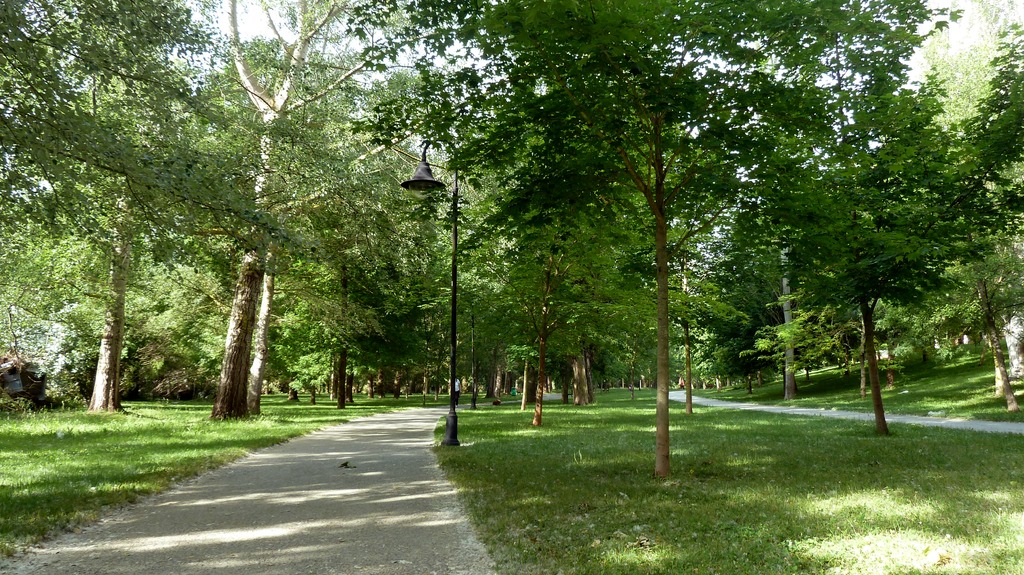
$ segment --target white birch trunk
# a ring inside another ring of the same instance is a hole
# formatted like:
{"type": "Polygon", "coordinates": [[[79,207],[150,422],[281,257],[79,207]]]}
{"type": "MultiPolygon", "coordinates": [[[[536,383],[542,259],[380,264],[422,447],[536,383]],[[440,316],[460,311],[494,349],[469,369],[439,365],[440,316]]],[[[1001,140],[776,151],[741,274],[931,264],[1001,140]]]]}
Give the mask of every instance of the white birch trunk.
{"type": "Polygon", "coordinates": [[[1018,381],[1024,378],[1024,317],[1015,313],[1006,318],[1003,330],[1004,338],[1007,346],[1009,363],[1009,376],[1012,381],[1018,381]]]}
{"type": "MultiPolygon", "coordinates": [[[[253,415],[260,414],[260,402],[262,394],[265,369],[268,357],[268,334],[270,323],[275,281],[273,273],[264,274],[261,301],[255,331],[253,336],[255,349],[253,360],[249,373],[247,396],[248,412],[253,415]]],[[[271,256],[267,255],[268,263],[271,256]]]]}
{"type": "MultiPolygon", "coordinates": [[[[784,390],[784,399],[788,400],[795,399],[796,395],[795,364],[795,351],[792,345],[787,342],[785,350],[785,360],[784,375],[785,379],[784,390]]],[[[791,294],[788,278],[782,277],[782,304],[785,324],[789,324],[793,322],[792,304],[789,297],[791,294]]]]}
{"type": "Polygon", "coordinates": [[[108,297],[106,304],[104,329],[101,341],[94,386],[89,406],[89,412],[116,411],[120,409],[120,356],[123,348],[125,321],[125,300],[131,257],[131,246],[126,234],[122,234],[113,244],[111,254],[111,266],[108,297]]]}

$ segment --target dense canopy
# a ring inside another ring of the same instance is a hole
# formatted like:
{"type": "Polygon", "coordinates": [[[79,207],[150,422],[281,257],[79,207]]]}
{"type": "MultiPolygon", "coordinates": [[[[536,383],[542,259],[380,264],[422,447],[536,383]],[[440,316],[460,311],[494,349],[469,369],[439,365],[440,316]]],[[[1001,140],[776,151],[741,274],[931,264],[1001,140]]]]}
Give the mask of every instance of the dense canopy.
{"type": "Polygon", "coordinates": [[[654,475],[669,475],[669,389],[787,378],[787,394],[797,393],[795,372],[861,361],[879,433],[887,433],[880,371],[979,339],[991,345],[998,389],[1016,411],[1012,382],[1024,374],[1021,215],[1024,120],[1024,41],[1014,11],[994,2],[970,13],[979,49],[957,52],[950,39],[967,24],[916,0],[729,2],[622,0],[337,2],[140,0],[128,14],[113,3],[90,0],[17,0],[0,7],[0,181],[5,359],[48,376],[50,401],[116,411],[123,397],[214,397],[214,419],[255,415],[264,392],[327,393],[343,408],[353,393],[446,393],[451,369],[487,397],[519,392],[541,426],[544,390],[583,405],[599,400],[596,388],[636,385],[657,387],[654,475]],[[427,142],[435,178],[450,185],[459,172],[461,205],[454,211],[449,189],[411,193],[398,185],[411,175],[427,142]],[[448,340],[453,217],[459,220],[458,352],[452,365],[448,340]]]}

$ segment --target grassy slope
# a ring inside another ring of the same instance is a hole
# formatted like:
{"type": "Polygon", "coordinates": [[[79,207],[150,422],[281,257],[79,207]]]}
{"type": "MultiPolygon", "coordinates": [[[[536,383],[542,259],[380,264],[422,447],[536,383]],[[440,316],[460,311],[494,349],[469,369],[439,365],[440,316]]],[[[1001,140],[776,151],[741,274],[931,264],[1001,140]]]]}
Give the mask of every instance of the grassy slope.
{"type": "MultiPolygon", "coordinates": [[[[1000,421],[1024,421],[1024,414],[1007,413],[1005,398],[994,394],[994,378],[990,356],[981,367],[976,356],[965,356],[953,361],[941,363],[933,361],[911,363],[897,374],[895,389],[883,390],[883,402],[888,413],[919,415],[942,412],[946,417],[1000,421]]],[[[802,373],[797,376],[798,390],[797,398],[792,401],[782,401],[783,391],[781,380],[759,388],[755,387],[749,396],[744,386],[719,390],[695,390],[697,394],[717,399],[871,412],[870,396],[861,400],[859,366],[854,365],[850,377],[843,377],[839,370],[833,369],[812,372],[809,382],[802,373]]],[[[1017,388],[1018,397],[1024,389],[1017,388]]]]}
{"type": "Polygon", "coordinates": [[[643,390],[634,402],[624,391],[602,392],[597,405],[584,408],[546,404],[543,428],[530,427],[531,414],[512,406],[460,412],[460,448],[437,448],[443,467],[459,487],[484,540],[504,574],[705,574],[750,575],[810,573],[907,575],[929,573],[991,575],[1024,572],[1024,470],[1015,464],[1024,446],[1024,438],[894,425],[892,437],[875,437],[871,424],[701,408],[690,418],[674,407],[672,418],[672,477],[668,480],[653,479],[654,392],[643,390]]]}
{"type": "Polygon", "coordinates": [[[167,488],[174,482],[199,474],[250,452],[329,425],[391,409],[420,405],[422,400],[361,399],[341,412],[327,403],[315,405],[285,401],[284,395],[264,397],[262,416],[240,421],[210,421],[210,403],[128,402],[122,414],[89,414],[82,411],[53,411],[14,416],[0,414],[0,556],[38,541],[52,530],[66,529],[97,517],[103,506],[121,504],[167,488]]]}

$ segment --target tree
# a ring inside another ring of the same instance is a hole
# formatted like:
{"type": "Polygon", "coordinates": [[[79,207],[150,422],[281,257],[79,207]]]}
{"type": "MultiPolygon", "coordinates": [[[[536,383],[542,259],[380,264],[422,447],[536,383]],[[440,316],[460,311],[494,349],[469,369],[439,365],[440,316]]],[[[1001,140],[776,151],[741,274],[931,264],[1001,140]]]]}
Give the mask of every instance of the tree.
{"type": "MultiPolygon", "coordinates": [[[[1024,182],[1011,168],[1024,158],[1024,65],[1020,61],[1024,54],[1024,35],[1019,28],[1010,31],[1000,44],[999,53],[992,63],[994,72],[987,95],[981,100],[977,114],[968,120],[964,129],[972,152],[968,157],[972,162],[962,184],[966,193],[972,194],[972,208],[978,210],[983,229],[998,229],[1005,226],[1007,208],[1020,207],[1024,182]]],[[[981,299],[988,337],[993,347],[997,373],[997,385],[1001,379],[1008,411],[1019,411],[1003,358],[1000,331],[996,322],[997,314],[993,308],[986,279],[982,278],[978,283],[978,292],[981,299]]]]}
{"type": "Polygon", "coordinates": [[[90,0],[62,0],[55,2],[24,0],[0,12],[4,24],[3,73],[6,98],[1,115],[0,153],[5,157],[3,198],[14,216],[52,225],[54,230],[69,230],[106,247],[110,266],[105,325],[91,408],[96,411],[116,410],[119,405],[118,380],[124,330],[124,301],[133,244],[142,239],[166,249],[168,237],[189,226],[199,211],[223,209],[226,215],[234,210],[216,182],[224,179],[219,155],[200,154],[189,131],[208,110],[191,77],[196,55],[208,49],[208,35],[194,22],[187,4],[173,0],[152,0],[136,5],[132,18],[123,18],[118,6],[90,0]]]}
{"type": "MultiPolygon", "coordinates": [[[[285,218],[302,189],[294,181],[287,183],[283,145],[291,136],[284,136],[280,129],[301,127],[307,119],[292,117],[329,98],[371,64],[368,56],[375,43],[367,30],[374,25],[367,23],[380,14],[371,10],[361,11],[349,5],[299,2],[275,10],[268,4],[261,5],[273,40],[242,43],[239,22],[239,0],[229,0],[227,4],[231,55],[239,83],[263,124],[257,143],[259,165],[254,175],[252,196],[261,210],[277,218],[285,218]],[[366,49],[354,53],[341,47],[340,31],[348,28],[364,40],[366,49]]],[[[248,238],[236,285],[236,296],[225,344],[225,355],[218,395],[212,414],[214,418],[240,417],[250,412],[257,413],[269,346],[267,341],[271,318],[275,278],[273,258],[281,243],[279,238],[263,237],[257,231],[248,238]],[[255,338],[255,355],[249,368],[250,349],[255,338]],[[259,316],[255,317],[257,306],[250,298],[261,300],[259,316]],[[260,284],[261,289],[253,290],[249,285],[260,284]],[[236,362],[246,364],[244,371],[236,362]]]]}

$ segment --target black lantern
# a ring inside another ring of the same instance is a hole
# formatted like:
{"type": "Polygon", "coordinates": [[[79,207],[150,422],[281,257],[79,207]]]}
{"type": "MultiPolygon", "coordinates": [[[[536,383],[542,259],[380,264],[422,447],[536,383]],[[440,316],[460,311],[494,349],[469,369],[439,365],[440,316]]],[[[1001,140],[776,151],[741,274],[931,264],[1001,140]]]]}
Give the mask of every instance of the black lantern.
{"type": "Polygon", "coordinates": [[[427,161],[426,154],[429,147],[429,141],[423,147],[422,158],[416,169],[412,178],[400,184],[403,188],[413,191],[424,191],[444,187],[444,184],[434,179],[430,165],[427,161]]]}

